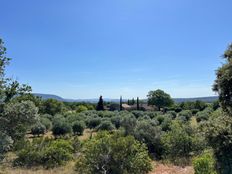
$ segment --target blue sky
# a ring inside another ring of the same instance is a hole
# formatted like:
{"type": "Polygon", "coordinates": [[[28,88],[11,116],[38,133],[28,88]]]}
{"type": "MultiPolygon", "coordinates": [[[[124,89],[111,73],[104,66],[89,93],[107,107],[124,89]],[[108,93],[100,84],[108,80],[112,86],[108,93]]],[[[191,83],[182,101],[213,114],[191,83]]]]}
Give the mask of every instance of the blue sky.
{"type": "Polygon", "coordinates": [[[162,89],[171,94],[172,97],[194,97],[214,95],[211,89],[215,76],[215,71],[222,62],[221,55],[232,40],[232,29],[231,14],[232,0],[104,0],[41,0],[37,1],[27,0],[0,0],[1,11],[0,20],[0,37],[4,39],[5,45],[8,49],[8,56],[13,58],[10,65],[7,69],[8,76],[18,79],[20,82],[30,84],[34,92],[56,94],[66,98],[96,98],[101,95],[106,98],[117,98],[121,95],[125,98],[138,97],[145,98],[149,90],[162,89]]]}

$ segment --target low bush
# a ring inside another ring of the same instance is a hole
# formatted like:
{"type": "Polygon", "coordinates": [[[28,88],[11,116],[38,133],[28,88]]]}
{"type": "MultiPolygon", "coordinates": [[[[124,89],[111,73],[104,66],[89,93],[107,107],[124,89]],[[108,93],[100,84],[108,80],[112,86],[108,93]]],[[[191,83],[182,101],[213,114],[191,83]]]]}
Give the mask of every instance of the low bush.
{"type": "Polygon", "coordinates": [[[5,156],[5,153],[11,149],[13,144],[13,139],[12,141],[11,137],[0,131],[0,163],[2,159],[3,160],[5,156]]]}
{"type": "Polygon", "coordinates": [[[102,173],[107,174],[147,174],[152,169],[151,165],[151,161],[148,155],[145,145],[141,144],[137,141],[131,136],[125,137],[115,133],[114,134],[110,134],[103,132],[105,133],[100,133],[96,136],[87,142],[86,143],[83,148],[83,151],[76,164],[76,169],[79,173],[88,174],[98,174],[102,173]]]}
{"type": "Polygon", "coordinates": [[[198,155],[203,149],[205,147],[204,140],[201,136],[197,134],[196,130],[189,125],[190,124],[183,123],[179,121],[174,121],[171,126],[169,131],[166,132],[161,138],[162,143],[164,150],[164,159],[167,159],[177,165],[188,165],[191,159],[194,155],[198,155]]]}
{"type": "Polygon", "coordinates": [[[125,135],[132,135],[134,134],[134,130],[137,124],[137,121],[135,117],[133,116],[125,116],[123,119],[121,124],[124,129],[125,133],[125,135]]]}
{"type": "Polygon", "coordinates": [[[160,159],[162,154],[163,149],[162,151],[161,138],[161,129],[157,126],[153,126],[151,122],[147,121],[141,121],[140,123],[139,121],[135,129],[134,136],[136,139],[142,143],[146,144],[146,145],[148,149],[149,153],[157,159],[160,159]]]}
{"type": "Polygon", "coordinates": [[[51,168],[65,164],[68,161],[72,159],[72,154],[74,150],[70,141],[64,140],[51,140],[45,139],[44,141],[41,137],[41,139],[36,139],[32,141],[34,142],[28,142],[28,145],[20,151],[18,152],[18,156],[13,163],[17,166],[23,166],[27,167],[38,166],[42,166],[46,168],[51,168]]]}
{"type": "Polygon", "coordinates": [[[85,127],[86,127],[84,122],[82,121],[77,121],[73,123],[72,127],[73,133],[79,135],[83,135],[83,134],[85,127]]]}
{"type": "Polygon", "coordinates": [[[87,124],[88,128],[93,129],[100,125],[101,123],[101,118],[93,118],[89,119],[87,124]]]}
{"type": "Polygon", "coordinates": [[[189,121],[192,116],[192,112],[189,110],[184,110],[179,113],[177,118],[179,119],[177,120],[185,121],[189,121]]]}
{"type": "Polygon", "coordinates": [[[46,131],[46,127],[41,123],[40,122],[36,123],[31,129],[31,133],[34,135],[37,135],[38,136],[45,133],[46,131]]]}
{"type": "Polygon", "coordinates": [[[47,131],[51,129],[52,127],[52,123],[49,119],[45,117],[41,117],[40,120],[41,124],[45,126],[46,130],[47,131]]]}
{"type": "Polygon", "coordinates": [[[203,130],[207,140],[208,144],[213,150],[217,165],[217,172],[220,174],[227,174],[232,173],[232,125],[232,118],[225,113],[219,111],[215,113],[214,112],[215,116],[214,115],[213,118],[203,124],[203,130]]]}
{"type": "Polygon", "coordinates": [[[119,129],[121,125],[121,120],[120,116],[115,116],[111,118],[111,121],[113,125],[114,125],[116,129],[119,129]]]}
{"type": "Polygon", "coordinates": [[[66,121],[59,120],[55,122],[53,126],[52,131],[54,136],[61,136],[72,132],[72,128],[71,125],[66,122],[66,121]]]}
{"type": "Polygon", "coordinates": [[[88,109],[87,107],[83,105],[79,105],[79,107],[78,105],[76,111],[79,113],[85,111],[89,110],[88,109]]]}
{"type": "Polygon", "coordinates": [[[205,152],[201,155],[193,159],[193,165],[195,173],[196,174],[216,174],[215,167],[215,160],[213,154],[214,153],[207,151],[209,152],[205,152]]]}
{"type": "Polygon", "coordinates": [[[213,109],[209,107],[205,109],[206,110],[201,111],[196,114],[196,118],[197,122],[206,121],[208,120],[213,111],[213,109]]]}
{"type": "Polygon", "coordinates": [[[103,131],[103,130],[107,131],[111,131],[116,128],[114,126],[110,121],[106,120],[107,121],[103,121],[97,128],[98,131],[101,131],[99,130],[103,131]]]}

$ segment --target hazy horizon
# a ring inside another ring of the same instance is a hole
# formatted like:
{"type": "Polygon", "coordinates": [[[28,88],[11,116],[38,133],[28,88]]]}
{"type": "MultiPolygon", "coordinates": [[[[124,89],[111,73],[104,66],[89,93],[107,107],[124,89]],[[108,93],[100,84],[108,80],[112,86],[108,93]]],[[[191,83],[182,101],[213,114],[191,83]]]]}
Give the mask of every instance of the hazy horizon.
{"type": "Polygon", "coordinates": [[[0,37],[4,40],[8,55],[12,60],[10,65],[7,69],[7,75],[32,86],[34,93],[54,94],[64,98],[79,99],[98,98],[100,94],[107,98],[117,98],[121,95],[125,98],[139,97],[145,99],[149,90],[161,89],[168,93],[174,98],[181,98],[215,96],[215,93],[211,90],[215,77],[215,71],[223,61],[220,57],[232,39],[231,33],[232,29],[230,9],[232,5],[232,1],[228,0],[219,1],[201,0],[177,0],[171,1],[155,0],[127,0],[109,1],[105,0],[93,1],[78,1],[72,0],[68,1],[50,0],[33,1],[25,0],[18,1],[8,0],[1,0],[2,9],[1,18],[0,37]]]}

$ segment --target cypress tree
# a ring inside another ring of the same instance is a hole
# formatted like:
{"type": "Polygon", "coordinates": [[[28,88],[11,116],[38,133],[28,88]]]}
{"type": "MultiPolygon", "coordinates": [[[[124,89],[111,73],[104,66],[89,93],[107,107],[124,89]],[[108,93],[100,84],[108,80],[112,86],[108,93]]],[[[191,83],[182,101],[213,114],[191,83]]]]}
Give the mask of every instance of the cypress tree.
{"type": "Polygon", "coordinates": [[[139,107],[139,97],[137,97],[137,110],[141,109],[139,107]]]}
{"type": "Polygon", "coordinates": [[[99,101],[96,108],[97,111],[103,111],[104,109],[104,104],[102,96],[100,96],[99,101]]]}
{"type": "Polygon", "coordinates": [[[122,96],[120,96],[120,111],[122,111],[122,96]]]}
{"type": "Polygon", "coordinates": [[[133,97],[132,100],[131,104],[134,105],[135,103],[135,101],[133,97]]]}

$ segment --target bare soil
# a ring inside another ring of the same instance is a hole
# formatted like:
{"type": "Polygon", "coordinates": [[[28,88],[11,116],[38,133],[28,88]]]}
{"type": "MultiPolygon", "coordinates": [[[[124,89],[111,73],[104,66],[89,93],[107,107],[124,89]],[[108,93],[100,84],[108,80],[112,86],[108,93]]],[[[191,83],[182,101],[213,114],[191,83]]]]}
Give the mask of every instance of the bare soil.
{"type": "Polygon", "coordinates": [[[194,174],[194,171],[192,166],[181,167],[172,165],[160,164],[156,164],[155,166],[154,164],[154,168],[153,171],[149,174],[194,174]]]}

